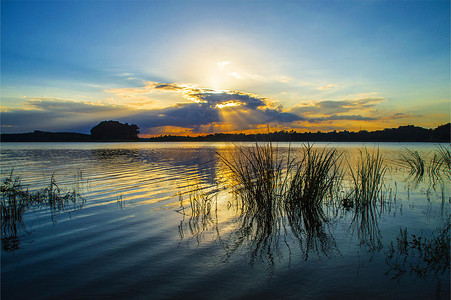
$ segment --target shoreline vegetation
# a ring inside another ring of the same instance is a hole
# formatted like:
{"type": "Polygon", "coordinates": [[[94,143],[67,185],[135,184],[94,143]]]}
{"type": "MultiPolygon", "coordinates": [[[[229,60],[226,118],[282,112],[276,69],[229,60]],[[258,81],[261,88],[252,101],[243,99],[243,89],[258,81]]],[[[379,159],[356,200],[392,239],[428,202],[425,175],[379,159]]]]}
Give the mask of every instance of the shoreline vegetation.
{"type": "Polygon", "coordinates": [[[156,137],[146,138],[138,138],[139,128],[135,125],[122,124],[117,121],[103,121],[91,130],[91,134],[87,134],[71,132],[49,132],[37,130],[29,133],[7,134],[1,134],[0,141],[3,142],[257,142],[261,141],[284,142],[418,142],[451,143],[451,130],[450,123],[441,125],[434,129],[429,129],[412,125],[400,126],[397,128],[387,128],[382,130],[372,131],[362,130],[358,132],[340,131],[320,132],[322,131],[301,133],[293,130],[289,131],[282,130],[273,132],[253,134],[235,133],[215,133],[202,136],[193,136],[161,135],[156,137]],[[102,132],[98,127],[107,129],[102,132]]]}

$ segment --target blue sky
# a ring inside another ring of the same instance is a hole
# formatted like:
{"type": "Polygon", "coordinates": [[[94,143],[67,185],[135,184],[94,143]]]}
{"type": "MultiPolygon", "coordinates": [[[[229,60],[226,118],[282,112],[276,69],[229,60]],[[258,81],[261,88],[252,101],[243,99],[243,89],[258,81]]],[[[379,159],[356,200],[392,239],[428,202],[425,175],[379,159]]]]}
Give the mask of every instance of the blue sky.
{"type": "Polygon", "coordinates": [[[304,131],[308,130],[377,129],[409,124],[433,127],[450,121],[450,1],[1,1],[1,79],[2,133],[39,130],[85,132],[102,120],[114,119],[139,125],[143,134],[182,133],[194,134],[221,131],[251,131],[267,127],[304,131]],[[258,99],[263,105],[249,106],[248,99],[258,99]]]}

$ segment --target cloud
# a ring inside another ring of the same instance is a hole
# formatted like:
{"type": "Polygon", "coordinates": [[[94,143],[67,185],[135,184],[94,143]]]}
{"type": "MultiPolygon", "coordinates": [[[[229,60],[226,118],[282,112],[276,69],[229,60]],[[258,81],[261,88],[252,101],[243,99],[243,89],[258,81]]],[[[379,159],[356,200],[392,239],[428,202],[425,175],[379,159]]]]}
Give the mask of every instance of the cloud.
{"type": "Polygon", "coordinates": [[[182,90],[185,88],[184,86],[172,83],[150,83],[145,87],[150,87],[155,89],[159,89],[173,91],[177,91],[182,90]]]}
{"type": "Polygon", "coordinates": [[[114,120],[137,124],[140,128],[142,134],[151,134],[164,133],[166,129],[171,132],[195,134],[217,132],[234,132],[259,129],[269,125],[273,128],[324,128],[332,126],[339,128],[359,124],[359,122],[370,122],[374,125],[399,119],[413,118],[414,116],[394,112],[381,114],[376,106],[387,99],[376,97],[366,97],[336,101],[327,100],[305,103],[287,110],[270,99],[256,94],[239,91],[202,88],[191,84],[154,82],[146,81],[142,87],[109,89],[109,93],[128,100],[115,105],[113,101],[98,103],[77,101],[69,99],[51,98],[28,98],[22,108],[2,108],[2,129],[3,133],[26,132],[37,130],[87,132],[102,120],[114,120]],[[165,106],[156,106],[147,95],[160,98],[165,106]]]}
{"type": "Polygon", "coordinates": [[[243,78],[239,73],[235,72],[231,72],[230,74],[229,72],[229,75],[238,79],[243,79],[243,78]]]}
{"type": "Polygon", "coordinates": [[[328,84],[330,85],[322,86],[321,86],[316,89],[321,90],[325,90],[333,88],[339,86],[336,84],[328,84]]]}
{"type": "Polygon", "coordinates": [[[331,116],[316,118],[309,118],[307,122],[316,123],[327,121],[336,121],[340,120],[357,121],[369,121],[378,120],[378,118],[358,115],[331,115],[331,116]]]}
{"type": "Polygon", "coordinates": [[[387,100],[385,98],[367,97],[368,98],[350,99],[346,100],[334,101],[327,100],[313,103],[309,104],[304,104],[300,106],[294,107],[289,110],[290,112],[302,115],[306,115],[319,114],[328,116],[343,113],[347,113],[355,111],[368,111],[375,108],[376,104],[380,103],[387,100]]]}
{"type": "Polygon", "coordinates": [[[2,133],[27,132],[37,130],[89,132],[89,129],[100,120],[113,118],[118,119],[132,112],[128,107],[117,105],[75,101],[70,99],[50,98],[30,98],[22,108],[3,108],[1,115],[1,124],[3,129],[2,133]]]}
{"type": "Polygon", "coordinates": [[[230,64],[230,62],[228,61],[221,61],[223,62],[219,62],[218,61],[217,66],[221,69],[230,64]]]}
{"type": "Polygon", "coordinates": [[[143,134],[155,132],[154,128],[185,128],[188,132],[203,133],[207,130],[226,128],[235,130],[250,129],[263,124],[278,124],[304,120],[301,116],[285,111],[280,107],[276,107],[267,99],[254,94],[235,91],[229,91],[198,88],[196,86],[171,83],[149,83],[144,88],[128,89],[114,89],[113,92],[119,94],[135,93],[140,94],[144,89],[151,93],[157,90],[162,90],[179,95],[180,102],[171,106],[160,108],[144,108],[145,101],[126,105],[103,103],[80,102],[69,99],[47,98],[28,98],[23,108],[7,109],[2,112],[2,125],[4,133],[11,132],[27,132],[35,130],[87,132],[100,121],[113,119],[136,124],[140,127],[143,134]]]}
{"type": "Polygon", "coordinates": [[[66,99],[56,98],[42,97],[40,98],[31,98],[25,102],[26,110],[32,110],[46,112],[51,111],[58,114],[62,117],[69,115],[80,114],[105,113],[110,112],[117,109],[119,106],[102,104],[97,104],[90,102],[83,102],[66,99]]]}

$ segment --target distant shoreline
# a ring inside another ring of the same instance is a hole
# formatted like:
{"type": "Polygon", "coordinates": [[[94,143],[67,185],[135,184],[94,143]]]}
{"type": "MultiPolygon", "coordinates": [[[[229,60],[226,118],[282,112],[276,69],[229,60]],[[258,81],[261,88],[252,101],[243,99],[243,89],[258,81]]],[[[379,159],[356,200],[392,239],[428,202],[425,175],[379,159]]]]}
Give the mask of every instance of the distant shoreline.
{"type": "Polygon", "coordinates": [[[399,142],[450,143],[451,128],[449,122],[434,129],[428,129],[412,125],[375,131],[367,131],[363,130],[358,132],[341,131],[321,132],[312,133],[312,132],[301,133],[294,131],[279,131],[262,134],[240,134],[218,133],[195,137],[187,136],[165,135],[150,138],[126,139],[94,139],[91,135],[71,132],[56,132],[36,131],[28,133],[8,134],[1,134],[0,138],[0,142],[257,142],[261,141],[286,142],[399,142]]]}

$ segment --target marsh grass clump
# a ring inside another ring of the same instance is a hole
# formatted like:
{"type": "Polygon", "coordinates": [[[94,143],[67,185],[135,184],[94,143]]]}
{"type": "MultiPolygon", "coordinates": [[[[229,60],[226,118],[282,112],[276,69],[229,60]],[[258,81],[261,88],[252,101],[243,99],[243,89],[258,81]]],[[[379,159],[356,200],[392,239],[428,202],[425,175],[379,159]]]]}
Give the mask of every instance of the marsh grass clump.
{"type": "Polygon", "coordinates": [[[341,164],[341,154],[335,149],[316,149],[311,145],[307,145],[299,152],[295,152],[290,149],[283,155],[270,142],[262,146],[258,144],[250,148],[236,148],[237,155],[229,158],[224,155],[219,154],[222,161],[230,171],[238,201],[241,205],[240,218],[240,227],[236,234],[240,243],[235,243],[235,247],[247,240],[251,242],[251,261],[264,257],[271,262],[275,261],[273,253],[278,253],[279,244],[286,234],[287,224],[298,240],[304,253],[308,256],[309,252],[313,250],[325,252],[332,249],[333,239],[329,238],[324,226],[327,219],[322,207],[325,199],[331,199],[336,196],[338,188],[342,179],[341,164]]]}
{"type": "Polygon", "coordinates": [[[441,172],[444,164],[444,161],[440,155],[436,153],[434,153],[434,155],[429,164],[428,168],[427,168],[430,180],[432,184],[434,187],[436,183],[442,181],[442,176],[441,172]]]}
{"type": "Polygon", "coordinates": [[[256,143],[253,147],[235,147],[235,154],[228,156],[218,153],[219,158],[230,172],[231,181],[236,198],[238,229],[232,233],[234,242],[227,247],[227,252],[232,253],[245,244],[249,247],[251,265],[256,260],[268,260],[270,267],[274,265],[275,256],[278,252],[283,227],[284,203],[290,172],[295,164],[290,155],[290,148],[286,155],[282,155],[278,148],[269,143],[262,145],[256,143]]]}
{"type": "Polygon", "coordinates": [[[437,150],[438,153],[437,154],[440,158],[441,165],[439,166],[443,166],[444,171],[451,179],[451,150],[448,144],[448,146],[439,145],[438,149],[437,150]]]}
{"type": "Polygon", "coordinates": [[[56,182],[54,175],[52,175],[49,186],[45,188],[38,192],[38,194],[43,201],[44,202],[40,204],[45,204],[49,206],[51,210],[52,221],[54,221],[54,216],[56,212],[63,211],[70,211],[70,209],[76,210],[81,208],[85,203],[85,199],[74,189],[68,192],[63,192],[56,182]],[[80,199],[80,201],[76,200],[80,199]]]}
{"type": "Polygon", "coordinates": [[[423,178],[425,171],[425,162],[423,158],[421,157],[417,151],[412,151],[408,149],[406,149],[407,154],[402,154],[402,155],[404,162],[408,164],[410,168],[410,175],[415,177],[415,179],[420,180],[423,178]]]}
{"type": "Polygon", "coordinates": [[[291,169],[291,162],[288,154],[288,161],[284,161],[283,157],[279,156],[279,152],[277,148],[273,147],[271,142],[262,146],[258,144],[250,148],[236,147],[237,154],[230,157],[218,153],[219,158],[230,171],[235,191],[239,196],[242,211],[261,212],[265,211],[269,214],[277,214],[280,210],[286,186],[286,176],[287,172],[284,168],[291,169]]]}
{"type": "Polygon", "coordinates": [[[355,171],[351,166],[350,170],[353,187],[352,192],[352,196],[354,200],[354,204],[356,207],[377,201],[383,194],[383,181],[387,168],[379,151],[371,153],[366,149],[364,151],[360,151],[360,157],[355,171]]]}
{"type": "Polygon", "coordinates": [[[285,209],[288,221],[291,231],[298,241],[306,259],[311,251],[323,253],[327,255],[335,250],[335,241],[327,231],[326,227],[328,219],[322,208],[323,203],[327,200],[332,201],[337,199],[340,188],[343,175],[341,168],[341,162],[342,154],[335,149],[316,149],[310,145],[306,145],[303,150],[302,156],[292,169],[286,190],[285,201],[285,209]]]}
{"type": "Polygon", "coordinates": [[[309,207],[321,205],[327,197],[331,200],[335,197],[343,176],[341,169],[341,159],[342,155],[335,149],[315,149],[310,145],[305,145],[302,157],[299,162],[294,165],[292,174],[288,183],[286,197],[287,209],[290,210],[300,206],[309,207]]]}
{"type": "Polygon", "coordinates": [[[379,250],[382,246],[381,241],[381,234],[378,225],[378,219],[382,211],[386,204],[386,191],[384,187],[384,178],[387,168],[379,151],[370,152],[366,149],[360,152],[360,156],[355,170],[350,168],[351,179],[352,183],[352,190],[348,198],[352,203],[354,215],[351,223],[356,229],[361,242],[372,250],[379,250]]]}
{"type": "Polygon", "coordinates": [[[49,207],[50,209],[52,222],[55,222],[54,215],[60,211],[70,211],[70,209],[80,209],[86,201],[74,190],[69,192],[63,192],[56,182],[53,174],[52,176],[49,185],[41,190],[35,191],[30,191],[22,185],[20,176],[14,176],[12,170],[10,175],[3,180],[0,187],[1,195],[1,199],[0,203],[2,222],[2,245],[5,250],[16,250],[19,246],[19,233],[26,228],[23,219],[25,213],[32,209],[42,207],[49,207]]]}
{"type": "Polygon", "coordinates": [[[2,232],[2,244],[5,250],[12,250],[18,248],[19,245],[18,236],[19,231],[24,228],[23,215],[33,201],[30,201],[31,194],[25,191],[21,183],[20,177],[13,177],[13,173],[11,172],[10,176],[4,179],[0,187],[1,193],[1,200],[0,204],[1,210],[2,224],[1,228],[2,232]]]}

